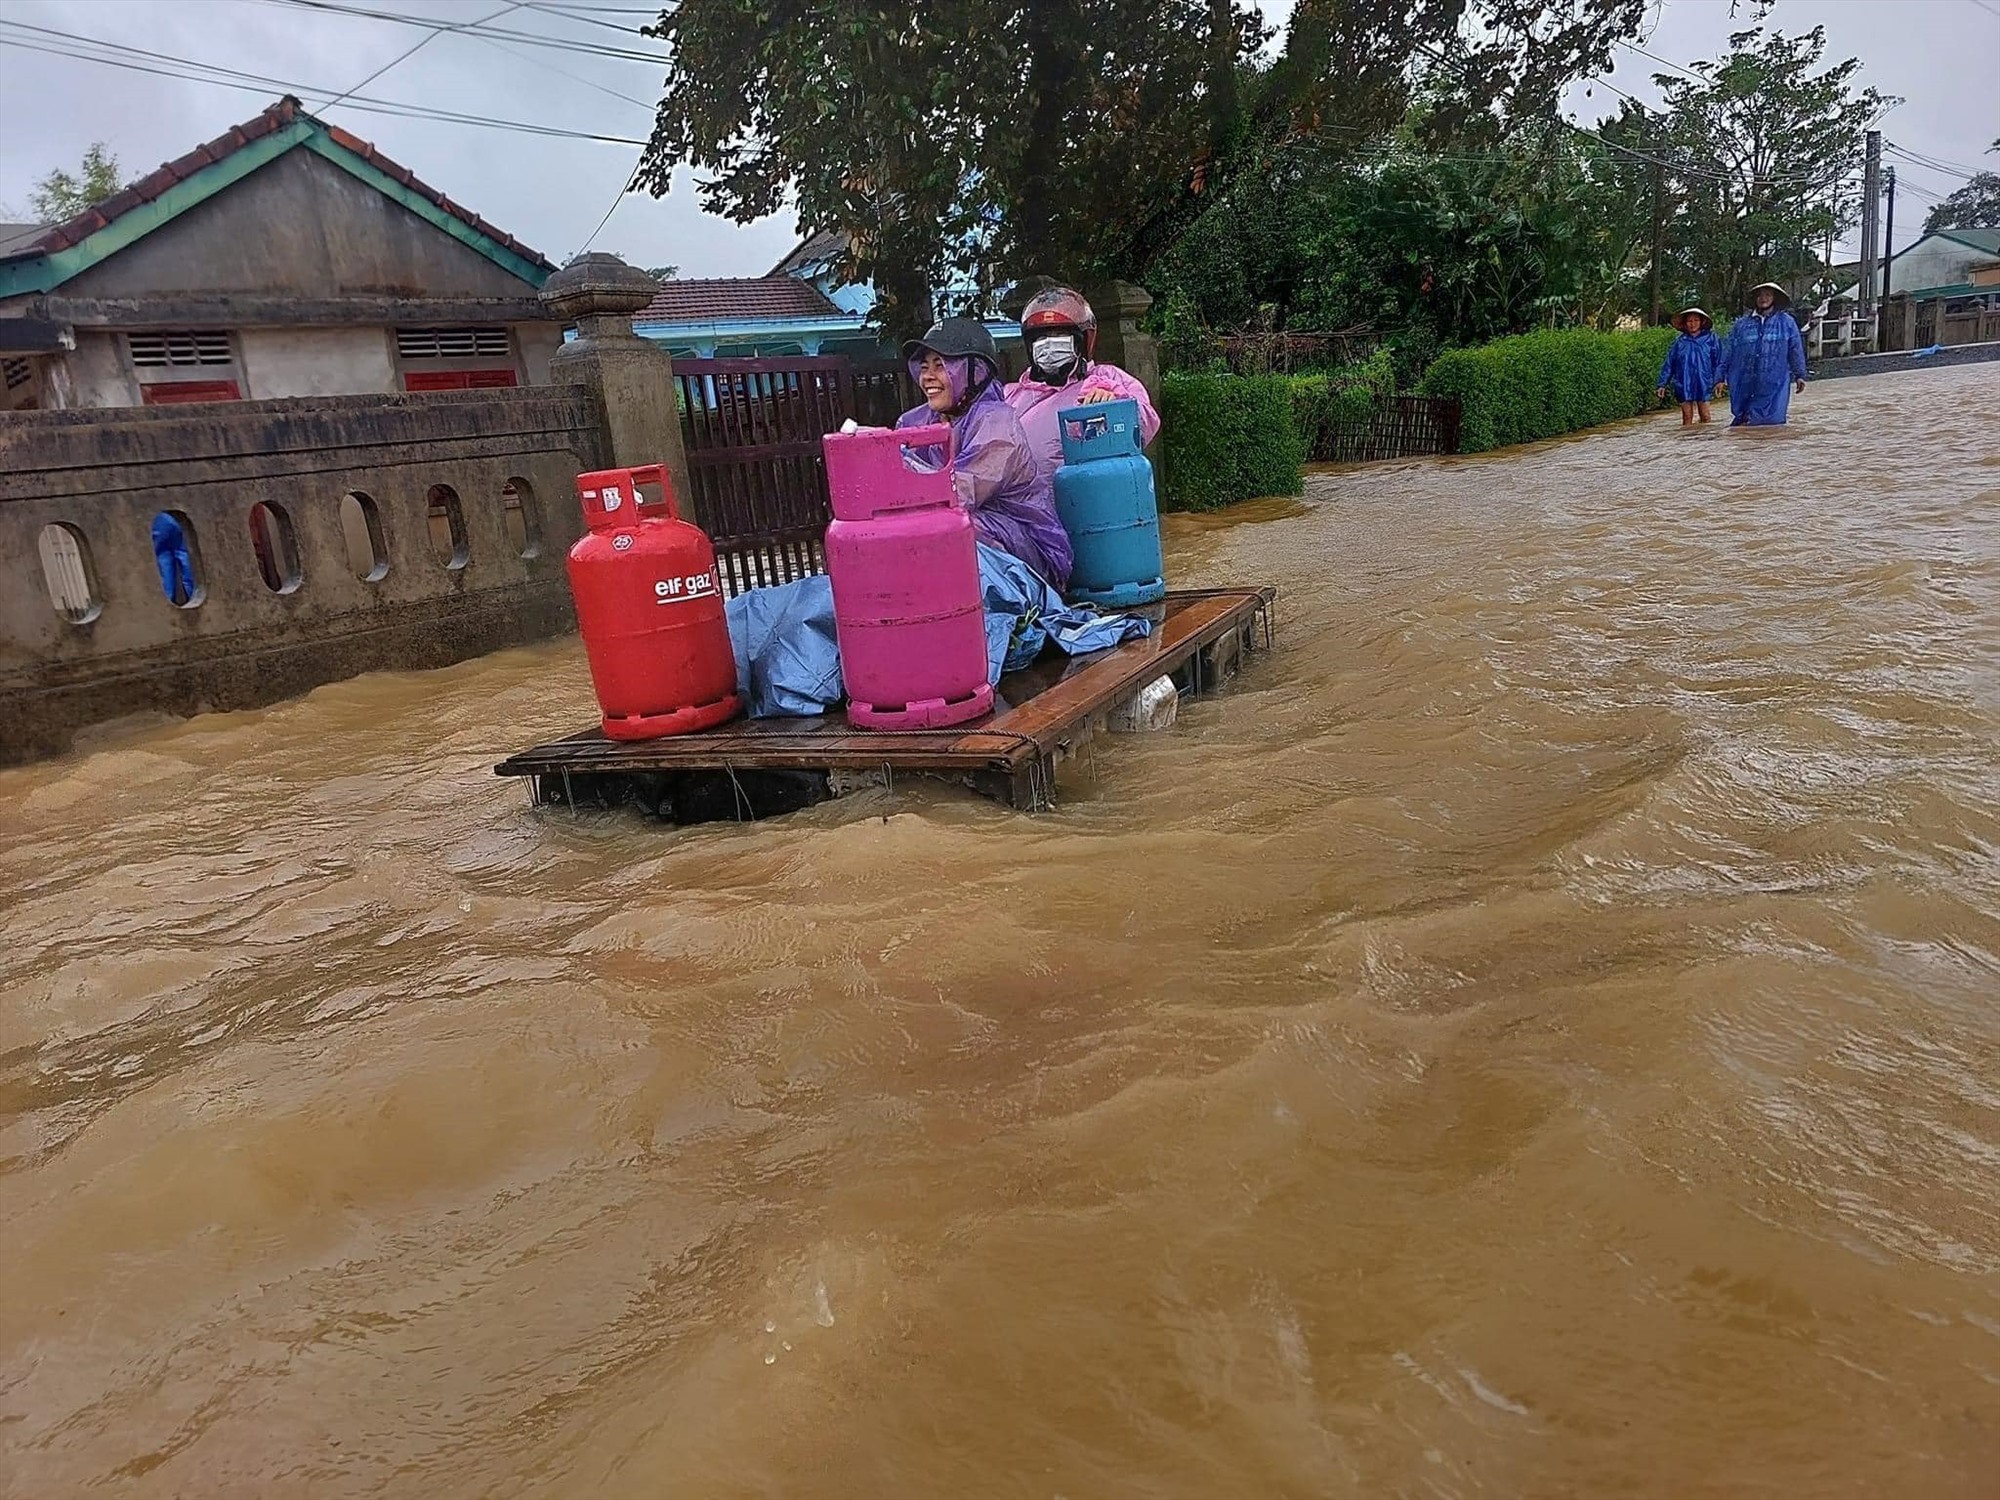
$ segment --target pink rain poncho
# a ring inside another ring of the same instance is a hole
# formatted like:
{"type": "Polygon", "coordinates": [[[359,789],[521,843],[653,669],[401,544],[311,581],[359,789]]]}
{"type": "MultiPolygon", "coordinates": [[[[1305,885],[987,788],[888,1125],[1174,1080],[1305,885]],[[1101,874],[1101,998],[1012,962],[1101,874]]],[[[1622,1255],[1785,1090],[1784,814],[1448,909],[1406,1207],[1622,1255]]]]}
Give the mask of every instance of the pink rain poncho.
{"type": "Polygon", "coordinates": [[[1093,363],[1083,375],[1058,388],[1036,378],[1031,372],[1005,389],[1005,400],[1018,416],[1045,479],[1051,479],[1063,460],[1058,418],[1059,412],[1080,404],[1083,394],[1104,390],[1115,399],[1133,399],[1138,404],[1143,443],[1150,443],[1159,430],[1160,420],[1142,384],[1117,366],[1093,363]]]}
{"type": "MultiPolygon", "coordinates": [[[[1017,417],[1004,398],[997,373],[979,355],[946,359],[955,404],[964,408],[952,419],[954,481],[960,500],[972,517],[978,539],[1021,560],[1059,592],[1067,585],[1072,565],[1071,544],[1054,508],[1050,474],[1039,465],[1017,417]],[[980,376],[986,379],[967,405],[965,397],[980,376]]],[[[921,426],[946,419],[922,404],[899,417],[897,428],[921,426]]],[[[941,467],[948,457],[940,447],[911,449],[912,459],[932,467],[941,467]]],[[[911,361],[914,380],[917,361],[911,361]]]]}

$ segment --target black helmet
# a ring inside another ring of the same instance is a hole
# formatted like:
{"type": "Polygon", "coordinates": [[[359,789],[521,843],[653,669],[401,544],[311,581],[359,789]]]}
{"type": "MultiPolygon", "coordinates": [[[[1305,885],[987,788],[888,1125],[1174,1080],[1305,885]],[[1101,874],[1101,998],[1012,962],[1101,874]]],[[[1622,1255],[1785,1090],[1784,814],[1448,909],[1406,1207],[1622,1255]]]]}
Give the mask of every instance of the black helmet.
{"type": "Polygon", "coordinates": [[[963,316],[952,316],[937,322],[922,339],[908,341],[901,351],[906,361],[918,358],[922,352],[933,352],[944,357],[983,357],[995,371],[999,366],[999,353],[993,336],[979,319],[963,316]]]}

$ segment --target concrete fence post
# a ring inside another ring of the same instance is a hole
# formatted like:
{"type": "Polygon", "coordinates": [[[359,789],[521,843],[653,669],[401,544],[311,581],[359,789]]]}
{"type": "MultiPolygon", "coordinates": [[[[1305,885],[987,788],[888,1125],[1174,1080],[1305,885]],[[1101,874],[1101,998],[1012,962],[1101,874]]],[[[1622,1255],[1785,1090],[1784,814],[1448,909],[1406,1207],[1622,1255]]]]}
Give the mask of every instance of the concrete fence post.
{"type": "Polygon", "coordinates": [[[1141,321],[1155,299],[1144,289],[1130,282],[1114,281],[1086,293],[1099,322],[1097,358],[1120,367],[1140,382],[1157,407],[1159,399],[1160,373],[1157,340],[1141,329],[1141,321]]]}
{"type": "Polygon", "coordinates": [[[1914,309],[1910,297],[1905,291],[1892,294],[1880,304],[1877,352],[1907,351],[1913,348],[1914,309]]]}
{"type": "Polygon", "coordinates": [[[576,335],[550,360],[551,383],[587,386],[597,398],[604,414],[610,451],[617,466],[667,465],[679,503],[691,517],[692,496],[670,357],[663,348],[633,332],[632,317],[659,293],[656,281],[613,254],[585,254],[550,277],[540,290],[541,301],[557,316],[576,325],[576,335]]]}

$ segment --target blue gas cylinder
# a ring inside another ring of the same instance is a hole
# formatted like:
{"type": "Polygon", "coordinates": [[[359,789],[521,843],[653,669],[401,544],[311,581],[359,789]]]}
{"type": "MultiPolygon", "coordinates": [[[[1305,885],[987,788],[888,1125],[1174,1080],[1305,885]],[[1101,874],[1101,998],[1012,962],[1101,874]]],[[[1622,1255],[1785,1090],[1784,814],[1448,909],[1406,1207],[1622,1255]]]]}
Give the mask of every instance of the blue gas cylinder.
{"type": "Polygon", "coordinates": [[[1068,593],[1072,600],[1113,608],[1128,608],[1157,601],[1166,594],[1153,471],[1142,451],[1138,404],[1129,398],[1062,410],[1058,418],[1064,461],[1054,475],[1054,497],[1059,516],[1071,539],[1074,558],[1068,593]]]}

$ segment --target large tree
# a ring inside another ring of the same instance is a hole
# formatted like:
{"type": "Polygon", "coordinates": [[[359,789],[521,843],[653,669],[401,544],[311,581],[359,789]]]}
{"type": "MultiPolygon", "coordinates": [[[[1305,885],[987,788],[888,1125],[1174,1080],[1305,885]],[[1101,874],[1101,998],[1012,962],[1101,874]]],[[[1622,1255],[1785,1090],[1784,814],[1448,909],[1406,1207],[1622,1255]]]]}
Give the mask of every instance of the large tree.
{"type": "Polygon", "coordinates": [[[1358,150],[1328,155],[1307,142],[1265,171],[1242,174],[1150,272],[1149,283],[1213,329],[1270,325],[1295,331],[1370,329],[1420,353],[1440,343],[1466,343],[1549,324],[1608,324],[1633,306],[1642,280],[1632,267],[1635,252],[1650,235],[1648,163],[1550,115],[1519,121],[1499,140],[1484,128],[1452,133],[1438,125],[1433,100],[1425,100],[1398,129],[1358,150]]]}
{"type": "Polygon", "coordinates": [[[1979,228],[2000,229],[2000,173],[1980,171],[1931,209],[1923,225],[1924,233],[1947,228],[1979,228]]]}
{"type": "Polygon", "coordinates": [[[1847,181],[1860,168],[1865,131],[1898,101],[1855,85],[1858,59],[1823,66],[1826,39],[1822,27],[1794,37],[1756,27],[1731,35],[1727,56],[1691,64],[1689,75],[1655,74],[1666,104],[1665,118],[1656,121],[1649,149],[1665,156],[1673,210],[1667,228],[1672,293],[1694,296],[1713,309],[1740,307],[1749,287],[1761,281],[1802,282],[1822,269],[1819,246],[1851,227],[1858,215],[1858,196],[1847,181]]]}
{"type": "Polygon", "coordinates": [[[892,327],[923,322],[940,287],[976,302],[998,277],[1044,272],[1075,279],[1144,273],[1238,178],[1266,173],[1304,142],[1335,153],[1394,124],[1435,77],[1450,79],[1452,129],[1478,123],[1496,134],[1513,118],[1547,111],[1565,82],[1607,62],[1611,45],[1640,27],[1647,0],[1297,0],[1282,46],[1273,53],[1258,13],[1231,0],[683,0],[647,30],[672,46],[667,83],[636,185],[664,195],[676,167],[695,166],[705,207],[744,222],[795,205],[802,230],[845,229],[854,239],[853,274],[874,280],[892,327]]]}

